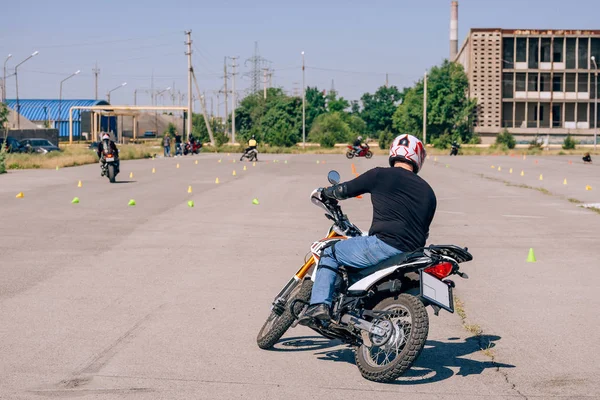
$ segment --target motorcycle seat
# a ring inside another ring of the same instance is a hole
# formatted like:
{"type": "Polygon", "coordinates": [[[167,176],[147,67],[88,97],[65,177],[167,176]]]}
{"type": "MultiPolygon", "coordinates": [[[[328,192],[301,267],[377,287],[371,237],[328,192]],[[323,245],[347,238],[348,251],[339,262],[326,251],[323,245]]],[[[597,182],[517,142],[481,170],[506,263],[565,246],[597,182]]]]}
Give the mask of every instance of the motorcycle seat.
{"type": "Polygon", "coordinates": [[[367,268],[357,268],[349,266],[345,266],[343,267],[347,272],[350,285],[378,271],[389,267],[396,266],[407,263],[411,261],[425,256],[422,251],[415,251],[413,252],[408,252],[399,254],[367,268]]]}

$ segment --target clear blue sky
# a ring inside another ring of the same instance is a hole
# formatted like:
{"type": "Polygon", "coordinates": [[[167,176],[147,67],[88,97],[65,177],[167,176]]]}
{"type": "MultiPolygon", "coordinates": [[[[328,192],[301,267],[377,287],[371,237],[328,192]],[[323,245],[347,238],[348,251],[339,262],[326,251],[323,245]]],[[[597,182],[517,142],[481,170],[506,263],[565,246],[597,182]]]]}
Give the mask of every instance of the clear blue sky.
{"type": "MultiPolygon", "coordinates": [[[[93,67],[97,59],[100,70],[99,97],[104,98],[107,91],[126,81],[129,85],[112,93],[112,103],[129,104],[133,102],[133,89],[150,88],[152,72],[155,77],[155,88],[163,88],[175,85],[176,89],[186,90],[186,58],[184,54],[184,30],[193,29],[194,63],[200,84],[208,96],[222,88],[223,56],[240,56],[242,66],[237,88],[244,89],[250,84],[243,61],[253,55],[254,41],[258,41],[261,55],[271,61],[275,70],[274,83],[288,91],[301,87],[301,50],[306,52],[306,85],[329,89],[333,78],[337,90],[347,99],[358,99],[364,91],[373,91],[385,81],[385,72],[389,73],[390,83],[402,87],[410,84],[421,76],[424,70],[448,56],[450,0],[319,0],[292,1],[280,0],[218,0],[214,1],[104,0],[97,2],[65,0],[3,1],[0,29],[0,63],[10,53],[9,69],[37,49],[41,53],[19,68],[20,98],[58,98],[60,80],[79,68],[83,72],[63,85],[64,98],[94,98],[93,67]]],[[[475,27],[574,29],[600,29],[600,2],[596,0],[459,0],[459,45],[463,41],[469,29],[475,27]]],[[[15,96],[14,77],[8,80],[8,99],[15,96]]],[[[149,97],[139,93],[138,103],[149,102],[149,97]]]]}

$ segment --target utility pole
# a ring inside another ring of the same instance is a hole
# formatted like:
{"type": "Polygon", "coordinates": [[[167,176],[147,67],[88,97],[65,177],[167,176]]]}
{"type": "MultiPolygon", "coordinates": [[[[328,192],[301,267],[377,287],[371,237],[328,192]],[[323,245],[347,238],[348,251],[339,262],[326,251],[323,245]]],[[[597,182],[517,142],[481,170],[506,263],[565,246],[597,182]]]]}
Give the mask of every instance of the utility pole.
{"type": "Polygon", "coordinates": [[[236,130],[235,121],[236,99],[235,82],[235,78],[237,74],[236,71],[236,62],[239,57],[237,56],[233,56],[235,57],[229,57],[233,60],[232,67],[232,133],[231,140],[232,138],[232,143],[235,143],[235,128],[236,130]]]}
{"type": "Polygon", "coordinates": [[[224,109],[225,113],[224,116],[224,120],[225,134],[229,133],[228,132],[227,128],[228,110],[228,92],[227,83],[228,79],[227,70],[227,57],[225,57],[224,62],[224,100],[224,109]]]}
{"type": "Polygon", "coordinates": [[[427,72],[425,72],[424,77],[424,83],[423,104],[423,142],[425,146],[427,142],[427,81],[428,77],[427,72]]]}
{"type": "Polygon", "coordinates": [[[205,122],[206,127],[210,137],[211,145],[215,145],[214,137],[210,123],[208,119],[206,108],[205,99],[205,97],[201,94],[197,79],[196,78],[195,74],[192,69],[192,74],[195,85],[198,95],[200,98],[200,102],[205,122]]]}
{"type": "Polygon", "coordinates": [[[266,101],[267,95],[267,68],[263,68],[263,72],[264,74],[263,78],[264,94],[263,96],[266,101]]]}
{"type": "Polygon", "coordinates": [[[306,145],[306,106],[305,83],[305,64],[304,51],[302,51],[302,107],[302,129],[303,147],[307,146],[306,145]]]}
{"type": "Polygon", "coordinates": [[[385,87],[388,88],[389,86],[388,73],[386,73],[385,87]]]}
{"type": "Polygon", "coordinates": [[[187,44],[187,50],[186,54],[188,57],[188,111],[187,128],[187,132],[188,138],[192,131],[192,118],[193,110],[192,87],[192,76],[193,72],[192,61],[192,51],[191,44],[192,46],[191,34],[191,30],[185,32],[187,39],[186,46],[187,44]]]}
{"type": "Polygon", "coordinates": [[[95,76],[95,100],[98,100],[98,78],[100,71],[99,67],[98,69],[97,60],[96,63],[95,68],[92,69],[93,72],[95,76]]]}

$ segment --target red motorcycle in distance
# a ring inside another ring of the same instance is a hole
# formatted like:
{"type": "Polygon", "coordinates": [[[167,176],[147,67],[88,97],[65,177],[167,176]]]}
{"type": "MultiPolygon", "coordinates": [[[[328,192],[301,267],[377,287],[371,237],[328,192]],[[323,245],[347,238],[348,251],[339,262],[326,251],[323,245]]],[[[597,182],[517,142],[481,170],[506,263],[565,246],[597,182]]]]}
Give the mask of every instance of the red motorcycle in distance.
{"type": "Polygon", "coordinates": [[[368,145],[367,146],[366,144],[361,146],[361,150],[357,153],[354,147],[350,145],[347,145],[348,149],[346,153],[346,158],[351,159],[355,157],[364,157],[368,159],[370,159],[373,155],[368,145]]]}
{"type": "Polygon", "coordinates": [[[189,141],[184,145],[183,152],[184,155],[193,154],[199,154],[202,147],[202,143],[198,140],[192,140],[194,141],[189,141]]]}

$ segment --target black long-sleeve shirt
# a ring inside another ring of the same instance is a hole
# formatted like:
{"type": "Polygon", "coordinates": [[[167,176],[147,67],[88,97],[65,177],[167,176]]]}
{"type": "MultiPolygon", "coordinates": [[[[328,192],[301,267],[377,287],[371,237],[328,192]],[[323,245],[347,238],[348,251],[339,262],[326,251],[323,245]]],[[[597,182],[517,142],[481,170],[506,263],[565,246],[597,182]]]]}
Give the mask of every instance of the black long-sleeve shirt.
{"type": "Polygon", "coordinates": [[[382,168],[378,167],[370,170],[347,183],[347,197],[354,197],[366,193],[370,193],[373,206],[373,219],[369,234],[377,237],[387,244],[403,252],[412,251],[425,246],[429,232],[429,228],[435,213],[437,202],[435,194],[429,184],[416,174],[399,167],[382,168]]]}

